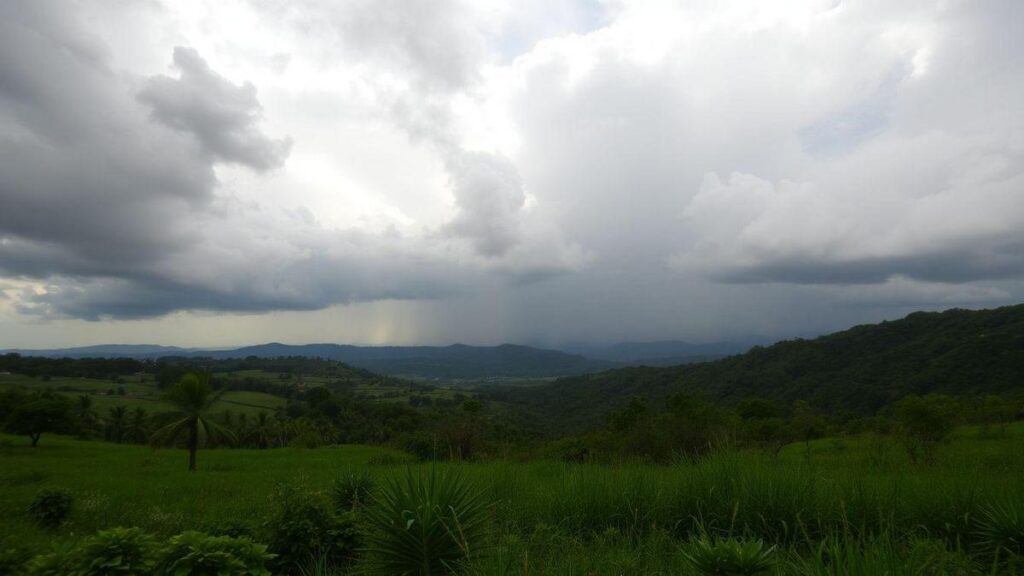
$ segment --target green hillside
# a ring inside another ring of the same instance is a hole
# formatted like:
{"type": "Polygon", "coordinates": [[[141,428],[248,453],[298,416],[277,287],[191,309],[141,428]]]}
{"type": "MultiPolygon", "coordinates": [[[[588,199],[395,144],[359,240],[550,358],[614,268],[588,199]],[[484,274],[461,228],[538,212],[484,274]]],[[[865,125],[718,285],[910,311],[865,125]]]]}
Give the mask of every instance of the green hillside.
{"type": "Polygon", "coordinates": [[[607,412],[636,397],[657,403],[676,392],[700,393],[717,402],[732,403],[755,396],[786,404],[803,399],[818,408],[833,413],[872,414],[880,408],[908,394],[942,393],[954,395],[1003,394],[1024,390],[1024,304],[989,310],[972,311],[956,309],[938,313],[917,312],[899,320],[860,326],[810,340],[784,341],[768,347],[756,347],[747,353],[712,362],[671,367],[634,367],[557,380],[549,384],[529,388],[497,390],[490,397],[508,402],[534,412],[543,421],[556,421],[566,429],[577,429],[600,423],[607,412]]]}

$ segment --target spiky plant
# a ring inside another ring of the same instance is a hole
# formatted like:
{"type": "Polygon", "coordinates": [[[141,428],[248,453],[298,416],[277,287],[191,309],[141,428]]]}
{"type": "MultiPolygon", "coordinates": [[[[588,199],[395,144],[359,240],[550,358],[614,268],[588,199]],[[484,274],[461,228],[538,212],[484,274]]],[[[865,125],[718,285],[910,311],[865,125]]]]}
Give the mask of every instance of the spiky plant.
{"type": "Polygon", "coordinates": [[[455,471],[448,469],[439,472],[437,468],[433,468],[427,473],[414,473],[410,468],[405,474],[390,478],[376,493],[366,513],[371,528],[366,538],[366,551],[372,570],[380,574],[425,576],[450,573],[458,570],[460,562],[476,557],[482,552],[488,512],[482,493],[455,471]]]}
{"type": "Polygon", "coordinates": [[[975,534],[980,548],[986,553],[992,556],[1004,556],[1008,555],[1019,556],[1024,555],[1024,508],[1008,501],[1001,503],[996,503],[983,507],[980,516],[976,522],[975,534]]]}
{"type": "Polygon", "coordinates": [[[220,397],[222,393],[214,394],[210,385],[208,375],[199,375],[190,373],[185,375],[177,384],[168,391],[166,400],[177,409],[176,419],[158,430],[151,436],[151,442],[154,446],[169,445],[184,437],[189,454],[189,472],[196,469],[196,451],[211,441],[221,441],[234,442],[234,436],[232,432],[216,423],[209,417],[209,409],[220,397]]]}
{"type": "Polygon", "coordinates": [[[704,536],[692,543],[688,550],[683,552],[683,556],[700,574],[708,576],[753,576],[767,572],[775,566],[775,546],[766,546],[762,540],[743,540],[732,538],[723,539],[711,538],[704,536]]]}

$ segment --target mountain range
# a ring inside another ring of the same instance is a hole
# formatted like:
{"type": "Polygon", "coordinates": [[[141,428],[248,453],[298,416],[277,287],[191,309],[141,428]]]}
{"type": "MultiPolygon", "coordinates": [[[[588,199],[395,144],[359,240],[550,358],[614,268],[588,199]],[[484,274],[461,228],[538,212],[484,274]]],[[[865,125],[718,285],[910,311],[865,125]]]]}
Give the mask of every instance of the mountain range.
{"type": "Polygon", "coordinates": [[[714,361],[667,367],[630,367],[559,379],[551,383],[525,388],[495,388],[485,392],[490,398],[517,405],[540,416],[542,421],[557,423],[565,429],[581,429],[599,424],[609,411],[621,407],[633,397],[655,406],[674,393],[698,394],[722,404],[732,404],[747,398],[764,398],[785,406],[802,399],[825,412],[867,415],[908,394],[1024,394],[1024,304],[988,310],[953,309],[942,312],[917,312],[898,320],[859,326],[817,338],[789,340],[765,347],[757,346],[743,354],[714,361]]]}
{"type": "Polygon", "coordinates": [[[228,349],[210,349],[152,345],[119,345],[115,344],[53,349],[13,349],[2,352],[30,356],[84,358],[90,357],[150,359],[165,357],[209,357],[218,359],[254,357],[267,358],[294,356],[323,358],[344,362],[353,366],[385,374],[434,379],[543,378],[584,374],[633,365],[663,366],[710,360],[745,351],[750,346],[735,343],[693,344],[680,341],[660,341],[656,342],[626,342],[604,347],[579,345],[557,350],[510,344],[494,346],[472,346],[461,344],[446,346],[361,346],[326,343],[296,345],[272,343],[228,349]]]}

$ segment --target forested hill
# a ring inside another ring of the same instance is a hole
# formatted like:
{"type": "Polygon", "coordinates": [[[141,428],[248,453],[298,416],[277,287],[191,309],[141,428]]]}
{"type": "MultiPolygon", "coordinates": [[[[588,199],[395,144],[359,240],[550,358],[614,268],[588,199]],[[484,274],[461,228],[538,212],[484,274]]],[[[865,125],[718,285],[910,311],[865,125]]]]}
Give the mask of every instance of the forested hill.
{"type": "Polygon", "coordinates": [[[787,404],[802,398],[823,411],[868,414],[905,395],[935,392],[954,394],[1004,393],[1024,390],[1024,304],[989,310],[972,311],[956,309],[938,313],[915,313],[899,320],[860,326],[810,340],[787,340],[768,347],[755,347],[747,353],[712,362],[671,367],[633,367],[562,379],[546,385],[528,388],[495,390],[492,397],[527,408],[548,421],[558,421],[568,429],[599,424],[609,410],[619,407],[634,396],[656,404],[676,392],[701,393],[713,400],[729,403],[752,397],[764,398],[787,404]]]}

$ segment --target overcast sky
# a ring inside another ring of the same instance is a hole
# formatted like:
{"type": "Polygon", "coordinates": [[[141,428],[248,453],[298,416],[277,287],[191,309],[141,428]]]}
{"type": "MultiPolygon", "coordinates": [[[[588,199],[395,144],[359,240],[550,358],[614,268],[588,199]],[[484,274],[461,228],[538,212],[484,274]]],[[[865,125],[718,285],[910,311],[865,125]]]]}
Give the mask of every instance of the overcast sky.
{"type": "Polygon", "coordinates": [[[548,344],[677,338],[700,342],[751,336],[808,335],[928,309],[995,306],[1024,301],[1024,5],[1017,0],[594,1],[321,0],[99,1],[4,0],[0,5],[0,347],[49,347],[103,343],[151,343],[209,347],[264,342],[548,344]]]}

